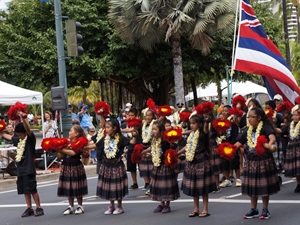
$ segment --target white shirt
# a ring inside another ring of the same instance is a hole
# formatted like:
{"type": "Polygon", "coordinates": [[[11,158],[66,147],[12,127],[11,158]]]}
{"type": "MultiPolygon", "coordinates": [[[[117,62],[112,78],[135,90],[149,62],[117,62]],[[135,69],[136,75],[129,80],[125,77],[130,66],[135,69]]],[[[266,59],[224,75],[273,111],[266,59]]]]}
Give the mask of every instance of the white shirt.
{"type": "Polygon", "coordinates": [[[28,114],[27,117],[30,121],[31,120],[34,118],[34,115],[32,114],[28,114]]]}

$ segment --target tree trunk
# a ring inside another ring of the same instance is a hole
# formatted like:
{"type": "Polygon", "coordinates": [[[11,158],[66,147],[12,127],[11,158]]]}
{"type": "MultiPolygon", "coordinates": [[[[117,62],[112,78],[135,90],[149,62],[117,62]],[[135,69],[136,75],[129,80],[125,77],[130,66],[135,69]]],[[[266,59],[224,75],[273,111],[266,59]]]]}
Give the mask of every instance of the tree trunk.
{"type": "Polygon", "coordinates": [[[289,68],[291,69],[291,62],[290,49],[288,35],[287,17],[287,13],[286,0],[282,0],[283,19],[284,29],[285,40],[286,56],[286,62],[289,68]]]}
{"type": "Polygon", "coordinates": [[[111,101],[112,112],[114,113],[115,112],[115,108],[114,105],[115,107],[114,102],[114,92],[113,83],[114,82],[110,81],[110,87],[111,101]]]}
{"type": "Polygon", "coordinates": [[[296,1],[296,6],[295,4],[296,9],[297,21],[297,29],[298,33],[297,34],[298,40],[298,44],[300,44],[300,29],[299,14],[299,10],[298,12],[299,8],[298,5],[298,1],[296,1]]]}
{"type": "Polygon", "coordinates": [[[184,93],[183,78],[182,59],[180,33],[178,32],[176,32],[172,34],[172,38],[173,56],[174,76],[175,90],[175,95],[176,103],[185,103],[184,98],[184,93]]]}
{"type": "Polygon", "coordinates": [[[197,89],[196,90],[195,78],[194,76],[190,76],[190,80],[192,88],[194,100],[194,105],[197,106],[198,104],[197,89]]]}
{"type": "Polygon", "coordinates": [[[118,114],[122,108],[122,84],[119,83],[119,91],[118,106],[118,114]]]}
{"type": "MultiPolygon", "coordinates": [[[[221,86],[220,82],[217,82],[216,84],[217,86],[218,100],[219,103],[222,102],[222,93],[221,86]]],[[[229,100],[230,96],[229,98],[229,95],[227,99],[229,100]]],[[[230,105],[230,102],[228,102],[228,105],[230,105]]],[[[227,88],[229,88],[228,86],[227,88]]]]}
{"type": "Polygon", "coordinates": [[[105,97],[104,88],[104,84],[103,83],[99,84],[101,85],[101,101],[104,101],[104,95],[105,97]]]}

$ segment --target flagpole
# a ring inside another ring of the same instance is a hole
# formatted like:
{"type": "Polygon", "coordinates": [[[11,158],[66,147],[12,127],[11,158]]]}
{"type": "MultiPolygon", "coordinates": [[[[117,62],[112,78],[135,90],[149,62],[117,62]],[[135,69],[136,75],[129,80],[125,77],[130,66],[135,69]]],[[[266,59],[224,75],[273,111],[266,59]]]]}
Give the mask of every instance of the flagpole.
{"type": "Polygon", "coordinates": [[[234,61],[235,45],[236,37],[237,21],[239,5],[240,0],[237,0],[236,14],[235,21],[234,36],[233,41],[232,58],[231,69],[230,78],[231,76],[230,92],[229,101],[228,101],[231,106],[232,90],[233,77],[234,69],[233,67],[234,61]]]}

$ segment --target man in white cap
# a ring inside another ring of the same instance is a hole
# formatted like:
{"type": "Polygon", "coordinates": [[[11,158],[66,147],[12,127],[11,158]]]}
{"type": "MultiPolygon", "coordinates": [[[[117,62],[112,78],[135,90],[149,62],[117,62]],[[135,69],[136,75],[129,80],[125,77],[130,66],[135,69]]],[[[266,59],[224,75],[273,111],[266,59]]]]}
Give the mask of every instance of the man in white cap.
{"type": "Polygon", "coordinates": [[[129,111],[131,109],[132,105],[131,103],[127,103],[126,106],[126,107],[128,110],[129,111]]]}
{"type": "Polygon", "coordinates": [[[185,103],[178,103],[176,104],[177,108],[178,111],[173,114],[174,115],[172,126],[174,122],[175,126],[179,123],[180,119],[179,115],[184,109],[185,111],[184,104],[185,103]]]}
{"type": "Polygon", "coordinates": [[[277,107],[283,104],[283,98],[280,94],[276,94],[273,99],[275,101],[276,105],[276,107],[277,107]]]}

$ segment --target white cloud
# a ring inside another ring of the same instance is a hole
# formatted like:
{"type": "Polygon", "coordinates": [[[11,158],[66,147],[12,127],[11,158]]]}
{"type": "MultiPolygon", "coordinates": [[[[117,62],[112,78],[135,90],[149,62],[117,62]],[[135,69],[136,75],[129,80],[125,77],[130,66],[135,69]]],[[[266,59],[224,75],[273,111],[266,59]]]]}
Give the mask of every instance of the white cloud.
{"type": "Polygon", "coordinates": [[[10,2],[12,0],[0,0],[0,9],[4,9],[3,10],[7,9],[7,7],[6,3],[10,2]]]}

